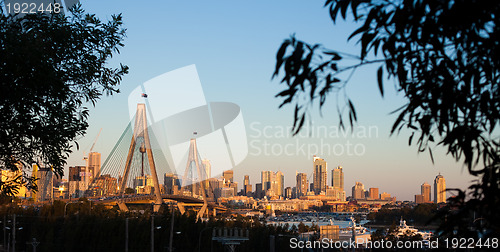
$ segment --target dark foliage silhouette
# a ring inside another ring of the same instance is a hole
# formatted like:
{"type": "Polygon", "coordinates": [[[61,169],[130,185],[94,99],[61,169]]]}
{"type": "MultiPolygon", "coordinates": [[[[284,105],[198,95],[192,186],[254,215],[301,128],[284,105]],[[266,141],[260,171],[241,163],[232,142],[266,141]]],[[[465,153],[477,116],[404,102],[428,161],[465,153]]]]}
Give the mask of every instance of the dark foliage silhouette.
{"type": "Polygon", "coordinates": [[[336,93],[344,94],[338,102],[339,120],[340,126],[345,127],[343,110],[347,109],[351,127],[357,119],[355,107],[346,94],[344,88],[350,78],[340,79],[341,74],[346,73],[350,76],[358,69],[366,65],[378,64],[379,68],[375,77],[382,97],[384,93],[384,79],[396,80],[398,91],[403,93],[408,103],[393,112],[399,114],[390,133],[397,133],[404,128],[410,129],[409,145],[416,144],[419,152],[428,151],[433,160],[431,147],[442,146],[457,160],[467,166],[469,173],[477,177],[467,192],[455,190],[456,197],[449,198],[449,207],[435,217],[443,220],[441,228],[442,235],[460,232],[463,237],[499,235],[500,212],[500,141],[498,135],[498,126],[500,115],[500,21],[500,5],[493,1],[461,0],[454,1],[440,0],[403,0],[399,1],[343,0],[327,0],[325,4],[333,21],[353,19],[359,26],[348,39],[357,39],[360,46],[359,55],[350,55],[315,44],[309,44],[293,37],[284,41],[277,53],[276,67],[273,77],[283,76],[280,81],[287,86],[275,96],[283,98],[282,106],[290,104],[295,107],[293,133],[297,134],[308,119],[308,111],[316,102],[321,109],[329,95],[336,93]],[[353,60],[357,63],[348,65],[353,60]]]}

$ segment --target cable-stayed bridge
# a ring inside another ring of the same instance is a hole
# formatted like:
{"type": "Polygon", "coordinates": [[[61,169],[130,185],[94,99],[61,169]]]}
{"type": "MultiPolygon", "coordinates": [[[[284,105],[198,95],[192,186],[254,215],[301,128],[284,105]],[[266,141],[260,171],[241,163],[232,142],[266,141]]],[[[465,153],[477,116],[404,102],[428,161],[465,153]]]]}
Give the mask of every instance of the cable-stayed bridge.
{"type": "Polygon", "coordinates": [[[154,210],[158,211],[161,204],[167,201],[176,203],[182,213],[188,208],[198,210],[198,217],[208,214],[209,210],[224,210],[224,208],[214,204],[213,191],[208,182],[209,178],[196,146],[196,138],[191,138],[190,143],[188,160],[182,181],[182,186],[176,195],[163,193],[163,186],[159,185],[158,175],[168,173],[174,174],[174,170],[169,167],[167,160],[156,138],[147,121],[145,104],[141,103],[137,105],[137,111],[133,120],[128,124],[106,159],[87,190],[87,197],[101,197],[103,203],[110,205],[117,204],[122,211],[128,211],[127,204],[138,203],[149,204],[154,203],[154,210]]]}

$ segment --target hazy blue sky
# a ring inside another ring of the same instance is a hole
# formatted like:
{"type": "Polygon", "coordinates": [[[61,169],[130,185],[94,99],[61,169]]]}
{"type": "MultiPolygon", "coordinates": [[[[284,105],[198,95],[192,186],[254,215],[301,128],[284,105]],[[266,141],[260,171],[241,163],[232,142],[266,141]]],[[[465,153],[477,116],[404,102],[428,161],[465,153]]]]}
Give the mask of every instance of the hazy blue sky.
{"type": "MultiPolygon", "coordinates": [[[[325,138],[304,136],[295,138],[280,135],[281,129],[291,126],[293,114],[291,108],[277,109],[281,101],[273,97],[281,90],[278,80],[270,80],[274,69],[276,52],[283,40],[294,33],[301,40],[320,43],[326,47],[353,53],[357,52],[354,41],[347,43],[347,37],[355,25],[348,22],[333,24],[323,6],[324,1],[288,0],[258,1],[82,1],[85,10],[107,20],[113,14],[122,13],[127,34],[121,53],[110,61],[111,65],[121,62],[130,66],[130,73],[123,80],[120,94],[104,98],[91,110],[90,125],[87,136],[79,141],[81,149],[70,156],[68,165],[83,165],[83,151],[88,151],[100,127],[103,131],[93,151],[102,152],[104,160],[129,121],[128,110],[128,94],[141,83],[166,72],[192,64],[196,65],[207,101],[223,101],[236,103],[241,107],[250,144],[248,157],[234,169],[235,178],[241,188],[243,175],[250,175],[251,184],[260,183],[260,170],[282,171],[285,175],[285,186],[295,186],[295,171],[312,174],[312,156],[300,152],[296,155],[264,155],[265,144],[277,150],[286,146],[319,146],[327,144],[331,146],[357,146],[359,155],[349,155],[345,148],[343,154],[317,154],[327,161],[329,170],[339,165],[343,166],[345,175],[345,189],[348,197],[356,180],[364,183],[365,188],[378,187],[381,192],[387,192],[404,200],[413,200],[413,196],[420,193],[420,185],[424,182],[432,184],[435,176],[440,172],[444,175],[448,188],[455,187],[465,188],[472,178],[461,164],[457,163],[440,147],[434,149],[435,165],[431,162],[428,153],[417,153],[416,147],[408,145],[408,130],[390,138],[389,132],[396,115],[388,114],[405,102],[401,94],[396,94],[393,82],[386,82],[386,97],[382,99],[377,88],[375,71],[377,66],[369,67],[358,70],[345,90],[356,106],[359,122],[353,137],[333,136],[333,127],[338,126],[335,96],[331,96],[325,106],[322,118],[315,111],[313,128],[328,128],[328,134],[325,138]],[[362,135],[369,126],[371,134],[362,135]]],[[[328,179],[330,185],[331,175],[329,171],[328,179]]]]}

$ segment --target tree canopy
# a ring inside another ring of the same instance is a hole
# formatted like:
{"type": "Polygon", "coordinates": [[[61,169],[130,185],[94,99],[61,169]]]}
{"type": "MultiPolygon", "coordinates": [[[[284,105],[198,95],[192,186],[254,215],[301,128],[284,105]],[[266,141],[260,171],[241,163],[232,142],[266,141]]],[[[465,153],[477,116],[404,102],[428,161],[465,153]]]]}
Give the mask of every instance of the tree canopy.
{"type": "MultiPolygon", "coordinates": [[[[106,66],[107,61],[122,48],[125,35],[121,15],[113,15],[110,21],[102,22],[94,15],[85,13],[80,6],[76,6],[67,14],[31,14],[22,16],[8,15],[0,10],[0,166],[1,170],[22,170],[24,179],[30,187],[32,180],[27,172],[35,163],[40,167],[52,168],[57,175],[61,176],[68,156],[73,146],[79,147],[76,140],[85,134],[87,127],[88,109],[85,104],[94,104],[103,95],[110,95],[119,92],[118,86],[123,77],[128,71],[128,67],[124,65],[115,68],[106,66]]],[[[1,181],[3,193],[12,194],[12,187],[4,186],[1,181]]]]}
{"type": "MultiPolygon", "coordinates": [[[[398,91],[403,93],[408,102],[394,112],[400,114],[392,127],[391,133],[399,132],[402,128],[410,129],[409,145],[413,144],[414,135],[419,151],[429,151],[432,159],[431,147],[435,144],[444,146],[457,161],[463,161],[472,175],[478,176],[478,181],[471,186],[469,195],[459,190],[457,196],[450,200],[451,204],[461,210],[452,212],[462,216],[449,220],[460,220],[441,227],[449,233],[459,225],[477,227],[476,231],[489,233],[493,230],[498,234],[500,220],[498,214],[500,202],[500,141],[497,131],[500,117],[500,5],[495,1],[461,0],[450,1],[446,0],[327,0],[324,5],[329,11],[332,21],[353,19],[360,26],[350,34],[349,39],[356,39],[360,46],[359,55],[351,55],[316,44],[309,44],[293,37],[284,41],[278,51],[274,77],[283,75],[281,82],[286,84],[284,90],[275,96],[283,98],[282,106],[292,103],[295,107],[293,132],[298,134],[307,119],[308,111],[313,104],[323,106],[328,96],[343,89],[350,79],[339,78],[346,72],[352,75],[356,69],[371,64],[379,64],[376,77],[380,93],[384,95],[384,79],[396,80],[398,91]],[[486,218],[480,224],[472,219],[474,215],[486,218]],[[348,64],[353,59],[357,60],[355,64],[348,64]]],[[[346,104],[350,125],[357,121],[357,117],[354,104],[346,97],[346,104]]],[[[344,126],[344,115],[339,111],[340,126],[344,126]]]]}

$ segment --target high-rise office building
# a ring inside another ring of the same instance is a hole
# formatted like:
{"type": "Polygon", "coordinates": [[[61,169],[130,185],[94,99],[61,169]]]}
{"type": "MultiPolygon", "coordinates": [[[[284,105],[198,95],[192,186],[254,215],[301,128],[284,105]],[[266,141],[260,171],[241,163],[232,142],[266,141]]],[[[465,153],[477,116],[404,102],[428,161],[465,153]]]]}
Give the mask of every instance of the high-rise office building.
{"type": "Polygon", "coordinates": [[[38,191],[35,198],[36,202],[40,202],[50,200],[54,199],[53,198],[53,173],[51,168],[41,168],[36,165],[35,164],[33,170],[36,174],[35,176],[37,179],[36,183],[38,187],[38,191]]]}
{"type": "Polygon", "coordinates": [[[275,173],[271,171],[262,171],[261,173],[261,177],[262,189],[264,194],[270,197],[275,196],[282,196],[284,193],[284,177],[283,173],[279,171],[275,173]]]}
{"type": "Polygon", "coordinates": [[[243,189],[244,191],[244,196],[246,196],[251,197],[252,195],[252,185],[250,184],[246,185],[245,184],[243,189]]]}
{"type": "Polygon", "coordinates": [[[180,186],[180,181],[177,175],[175,174],[169,173],[165,173],[164,175],[164,179],[165,193],[168,194],[177,194],[178,191],[180,186]]]}
{"type": "Polygon", "coordinates": [[[421,186],[421,194],[423,197],[423,201],[424,203],[428,203],[431,202],[431,185],[430,185],[426,182],[424,182],[421,186]]]}
{"type": "Polygon", "coordinates": [[[88,158],[88,166],[89,178],[90,181],[87,183],[91,183],[93,179],[94,179],[99,175],[101,167],[101,153],[95,152],[90,152],[88,158]]]}
{"type": "Polygon", "coordinates": [[[275,175],[276,181],[276,187],[275,194],[278,196],[283,196],[284,194],[284,175],[281,171],[277,171],[275,175]]]}
{"type": "Polygon", "coordinates": [[[271,171],[262,171],[261,173],[261,177],[262,191],[265,192],[270,189],[271,189],[272,182],[274,173],[271,171]]]}
{"type": "Polygon", "coordinates": [[[434,203],[446,203],[446,185],[444,177],[440,174],[438,175],[437,175],[434,181],[434,203]]]}
{"type": "Polygon", "coordinates": [[[315,194],[319,195],[322,191],[324,192],[326,191],[327,183],[327,164],[325,160],[314,155],[313,158],[313,169],[314,179],[313,184],[315,194]]]}
{"type": "Polygon", "coordinates": [[[375,199],[379,199],[379,188],[369,188],[369,198],[375,200],[375,199]]]}
{"type": "Polygon", "coordinates": [[[243,192],[245,196],[250,196],[252,193],[252,185],[250,183],[249,179],[249,175],[245,175],[244,178],[243,188],[243,192]]]}
{"type": "Polygon", "coordinates": [[[338,167],[333,169],[332,172],[332,186],[337,189],[343,191],[344,189],[344,175],[342,166],[338,166],[338,167]]]}
{"type": "Polygon", "coordinates": [[[305,196],[307,194],[308,188],[307,174],[303,173],[297,173],[296,178],[297,197],[305,196]]]}
{"type": "Polygon", "coordinates": [[[204,166],[205,170],[205,172],[206,178],[203,178],[203,180],[207,180],[207,179],[211,178],[211,165],[210,160],[205,159],[203,160],[202,161],[202,165],[204,166]]]}
{"type": "Polygon", "coordinates": [[[234,182],[230,183],[229,187],[233,189],[234,192],[233,195],[237,195],[238,189],[238,184],[237,182],[234,182]]]}
{"type": "Polygon", "coordinates": [[[150,175],[146,175],[142,176],[138,176],[133,179],[133,186],[136,191],[137,194],[150,194],[154,192],[153,177],[150,175]]]}
{"type": "Polygon", "coordinates": [[[292,197],[292,191],[293,191],[291,187],[286,187],[284,191],[284,198],[287,199],[291,199],[292,197]]]}
{"type": "Polygon", "coordinates": [[[223,180],[223,179],[214,178],[210,178],[209,180],[210,190],[212,190],[213,195],[214,199],[221,197],[222,188],[224,187],[223,180]]]}
{"type": "Polygon", "coordinates": [[[257,198],[262,198],[263,196],[263,192],[262,183],[257,183],[256,185],[254,197],[257,198]]]}
{"type": "Polygon", "coordinates": [[[364,185],[360,182],[356,182],[354,186],[352,188],[352,198],[355,199],[364,199],[365,197],[365,192],[364,185]]]}
{"type": "Polygon", "coordinates": [[[227,184],[234,182],[233,178],[233,174],[234,174],[232,170],[226,170],[228,171],[223,171],[223,177],[225,181],[226,185],[227,184]]]}

